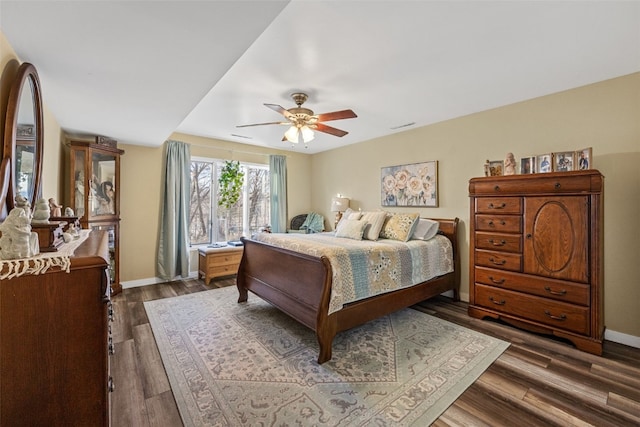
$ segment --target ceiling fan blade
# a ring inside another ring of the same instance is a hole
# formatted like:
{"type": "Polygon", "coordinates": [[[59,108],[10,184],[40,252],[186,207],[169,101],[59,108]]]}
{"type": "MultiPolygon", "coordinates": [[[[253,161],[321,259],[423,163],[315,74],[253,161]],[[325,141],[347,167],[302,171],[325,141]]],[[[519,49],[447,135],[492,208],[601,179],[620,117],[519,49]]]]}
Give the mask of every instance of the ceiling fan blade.
{"type": "Polygon", "coordinates": [[[316,123],[313,127],[316,131],[327,133],[336,136],[341,137],[348,134],[348,132],[332,127],[325,125],[321,123],[316,123]]]}
{"type": "Polygon", "coordinates": [[[285,109],[281,106],[276,104],[271,104],[265,103],[264,105],[288,118],[290,118],[292,115],[289,111],[285,109]]]}
{"type": "Polygon", "coordinates": [[[273,124],[280,125],[289,125],[292,123],[288,122],[268,122],[264,123],[260,123],[243,125],[238,125],[235,127],[239,128],[256,126],[269,125],[275,125],[273,124]]]}
{"type": "Polygon", "coordinates": [[[352,110],[348,109],[349,110],[344,110],[327,113],[319,114],[317,116],[319,122],[344,119],[352,118],[356,118],[357,116],[352,110]]]}

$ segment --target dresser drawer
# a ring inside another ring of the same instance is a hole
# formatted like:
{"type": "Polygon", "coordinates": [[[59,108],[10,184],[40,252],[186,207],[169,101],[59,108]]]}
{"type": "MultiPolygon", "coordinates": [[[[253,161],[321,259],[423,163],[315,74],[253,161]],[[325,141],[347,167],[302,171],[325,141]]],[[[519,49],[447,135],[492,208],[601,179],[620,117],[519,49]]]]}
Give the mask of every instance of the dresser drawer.
{"type": "Polygon", "coordinates": [[[526,293],[565,302],[588,306],[590,305],[590,291],[588,285],[557,280],[552,280],[524,274],[483,267],[475,267],[475,282],[526,293]]]}
{"type": "Polygon", "coordinates": [[[475,284],[475,304],[496,311],[530,320],[556,328],[583,334],[588,334],[590,330],[589,325],[589,308],[546,299],[539,297],[483,285],[475,284]]]}
{"type": "Polygon", "coordinates": [[[492,195],[498,196],[503,195],[539,194],[587,192],[592,191],[597,191],[601,185],[602,179],[591,174],[584,174],[568,172],[541,174],[523,175],[516,175],[489,179],[487,178],[477,178],[471,180],[469,189],[471,194],[487,196],[492,195]]]}
{"type": "Polygon", "coordinates": [[[475,252],[475,264],[481,266],[492,267],[506,270],[517,271],[522,271],[522,255],[513,253],[482,250],[477,249],[475,252]]]}
{"type": "Polygon", "coordinates": [[[486,249],[509,252],[516,253],[522,253],[522,236],[518,234],[492,233],[488,232],[475,232],[475,247],[481,249],[486,249]]]}
{"type": "Polygon", "coordinates": [[[522,214],[522,199],[519,197],[480,197],[475,199],[475,213],[501,214],[522,214]]]}
{"type": "Polygon", "coordinates": [[[495,215],[477,214],[475,217],[475,229],[478,231],[494,231],[501,232],[522,233],[522,220],[521,216],[513,215],[495,215]]]}

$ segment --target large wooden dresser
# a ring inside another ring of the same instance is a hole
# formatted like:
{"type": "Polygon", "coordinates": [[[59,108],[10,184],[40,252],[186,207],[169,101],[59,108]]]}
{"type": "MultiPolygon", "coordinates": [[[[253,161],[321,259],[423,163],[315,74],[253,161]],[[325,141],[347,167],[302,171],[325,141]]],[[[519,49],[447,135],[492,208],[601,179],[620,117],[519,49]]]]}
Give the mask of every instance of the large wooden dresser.
{"type": "Polygon", "coordinates": [[[478,178],[470,179],[469,186],[471,211],[470,238],[470,296],[469,315],[478,318],[489,316],[535,332],[554,335],[570,340],[578,349],[601,355],[604,330],[603,297],[603,176],[596,170],[478,178]]]}
{"type": "Polygon", "coordinates": [[[0,280],[0,423],[3,427],[18,426],[109,426],[109,392],[112,388],[108,356],[112,352],[109,322],[112,317],[108,272],[108,237],[106,232],[92,232],[70,258],[70,269],[68,273],[57,267],[52,267],[43,274],[27,275],[0,280]]]}

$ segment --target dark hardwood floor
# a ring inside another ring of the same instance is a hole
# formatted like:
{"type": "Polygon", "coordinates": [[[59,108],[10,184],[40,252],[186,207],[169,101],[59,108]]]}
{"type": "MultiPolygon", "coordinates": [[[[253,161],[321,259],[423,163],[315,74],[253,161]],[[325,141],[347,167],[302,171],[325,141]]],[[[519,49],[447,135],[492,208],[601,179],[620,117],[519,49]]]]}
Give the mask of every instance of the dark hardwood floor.
{"type": "MultiPolygon", "coordinates": [[[[510,342],[510,346],[486,372],[451,405],[433,425],[442,426],[640,426],[640,350],[606,341],[602,357],[578,351],[567,343],[527,332],[489,320],[472,319],[466,315],[467,305],[441,296],[420,304],[417,308],[429,314],[510,342]]],[[[116,387],[112,395],[112,423],[113,427],[136,426],[183,426],[143,306],[144,301],[177,296],[235,284],[235,278],[212,281],[211,286],[205,286],[202,280],[191,279],[128,289],[113,298],[116,315],[113,330],[116,352],[113,358],[112,372],[116,387]]]]}

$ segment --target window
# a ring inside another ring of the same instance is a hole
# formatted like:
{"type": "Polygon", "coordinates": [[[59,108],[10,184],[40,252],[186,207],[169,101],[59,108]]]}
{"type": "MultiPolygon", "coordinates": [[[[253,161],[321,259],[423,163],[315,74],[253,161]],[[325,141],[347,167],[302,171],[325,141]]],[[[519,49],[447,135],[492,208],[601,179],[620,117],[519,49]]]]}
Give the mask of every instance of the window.
{"type": "Polygon", "coordinates": [[[233,240],[237,240],[242,236],[248,236],[270,223],[270,210],[269,169],[268,165],[258,165],[241,163],[241,167],[244,174],[243,194],[236,204],[228,210],[218,206],[216,197],[217,191],[218,174],[224,164],[223,160],[192,158],[191,165],[191,184],[189,229],[190,245],[196,245],[233,240]]]}

